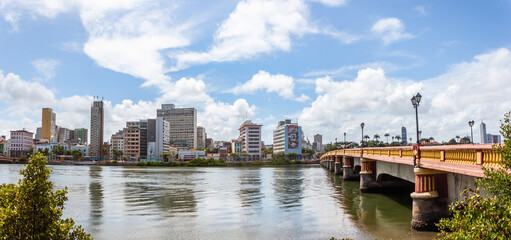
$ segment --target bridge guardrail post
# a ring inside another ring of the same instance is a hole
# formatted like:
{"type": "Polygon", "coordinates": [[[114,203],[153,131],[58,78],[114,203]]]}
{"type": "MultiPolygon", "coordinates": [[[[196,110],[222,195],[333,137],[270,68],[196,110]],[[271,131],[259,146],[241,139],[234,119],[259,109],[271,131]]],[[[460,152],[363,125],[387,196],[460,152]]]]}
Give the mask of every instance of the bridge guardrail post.
{"type": "Polygon", "coordinates": [[[483,165],[484,161],[484,156],[482,150],[477,150],[476,153],[476,164],[479,165],[483,165]]]}

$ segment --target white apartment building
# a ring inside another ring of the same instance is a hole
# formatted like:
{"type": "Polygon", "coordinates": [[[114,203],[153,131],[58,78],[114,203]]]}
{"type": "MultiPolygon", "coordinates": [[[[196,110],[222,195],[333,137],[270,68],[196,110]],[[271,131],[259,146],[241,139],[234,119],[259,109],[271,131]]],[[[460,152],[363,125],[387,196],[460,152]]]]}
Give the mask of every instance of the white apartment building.
{"type": "Polygon", "coordinates": [[[34,146],[33,141],[33,133],[29,132],[24,129],[23,130],[11,131],[11,137],[9,141],[9,148],[10,156],[13,157],[18,157],[25,156],[32,153],[31,150],[32,150],[34,146]]]}
{"type": "Polygon", "coordinates": [[[253,157],[261,157],[261,129],[262,125],[256,124],[248,120],[241,125],[239,129],[240,133],[239,139],[242,145],[241,153],[249,154],[253,157]]]}
{"type": "Polygon", "coordinates": [[[166,153],[170,153],[170,123],[162,117],[157,117],[156,120],[156,139],[155,146],[156,158],[161,159],[163,159],[162,154],[166,153]]]}
{"type": "Polygon", "coordinates": [[[172,145],[179,147],[193,148],[197,148],[197,110],[194,108],[175,108],[175,104],[162,104],[162,108],[157,110],[157,117],[162,117],[169,122],[170,126],[169,133],[170,131],[170,140],[172,145]]]}
{"type": "Polygon", "coordinates": [[[280,121],[277,127],[273,132],[273,152],[274,154],[282,152],[286,154],[292,153],[301,154],[302,152],[301,148],[302,146],[302,136],[301,127],[296,123],[291,123],[291,119],[287,119],[284,121],[280,121]]]}

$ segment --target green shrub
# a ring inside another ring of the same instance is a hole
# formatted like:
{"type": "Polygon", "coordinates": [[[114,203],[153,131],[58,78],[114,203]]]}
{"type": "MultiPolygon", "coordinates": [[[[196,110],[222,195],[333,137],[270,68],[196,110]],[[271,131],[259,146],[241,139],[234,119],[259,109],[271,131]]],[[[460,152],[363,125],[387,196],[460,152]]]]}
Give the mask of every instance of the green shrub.
{"type": "Polygon", "coordinates": [[[117,160],[113,160],[112,162],[113,164],[117,164],[119,162],[117,160]]]}
{"type": "Polygon", "coordinates": [[[43,154],[39,153],[36,155],[32,156],[25,169],[19,171],[23,178],[19,180],[17,185],[13,184],[4,184],[0,185],[0,239],[93,239],[80,226],[76,226],[72,218],[61,219],[66,199],[67,188],[54,191],[53,184],[49,179],[51,171],[46,165],[46,158],[43,154]]]}
{"type": "Polygon", "coordinates": [[[147,166],[147,163],[145,162],[138,162],[137,161],[136,166],[147,166]]]}
{"type": "Polygon", "coordinates": [[[266,165],[266,163],[262,161],[255,161],[251,163],[251,166],[262,166],[266,165]]]}

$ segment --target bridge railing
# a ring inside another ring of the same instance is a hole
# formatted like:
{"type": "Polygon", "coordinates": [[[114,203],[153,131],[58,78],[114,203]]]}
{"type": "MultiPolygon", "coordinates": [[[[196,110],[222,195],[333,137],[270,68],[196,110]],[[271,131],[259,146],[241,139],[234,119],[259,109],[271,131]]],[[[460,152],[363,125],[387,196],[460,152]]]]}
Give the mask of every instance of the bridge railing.
{"type": "MultiPolygon", "coordinates": [[[[463,145],[452,145],[430,146],[420,146],[419,151],[420,153],[418,158],[421,160],[427,160],[460,164],[477,165],[481,165],[489,167],[500,167],[501,156],[494,148],[495,145],[489,144],[465,144],[463,145]]],[[[376,147],[372,148],[336,150],[325,153],[321,158],[322,160],[326,156],[338,155],[361,156],[383,156],[401,158],[413,158],[414,154],[413,146],[401,146],[399,147],[376,147]]]]}

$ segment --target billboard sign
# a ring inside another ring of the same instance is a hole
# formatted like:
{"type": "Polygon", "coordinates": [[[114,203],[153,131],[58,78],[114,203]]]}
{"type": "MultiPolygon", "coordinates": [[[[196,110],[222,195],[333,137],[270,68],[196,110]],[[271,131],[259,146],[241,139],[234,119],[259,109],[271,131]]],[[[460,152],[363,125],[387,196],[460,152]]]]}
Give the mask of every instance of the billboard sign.
{"type": "Polygon", "coordinates": [[[300,140],[299,135],[299,130],[298,126],[287,126],[287,130],[288,144],[287,148],[290,149],[298,149],[299,147],[300,140]]]}

